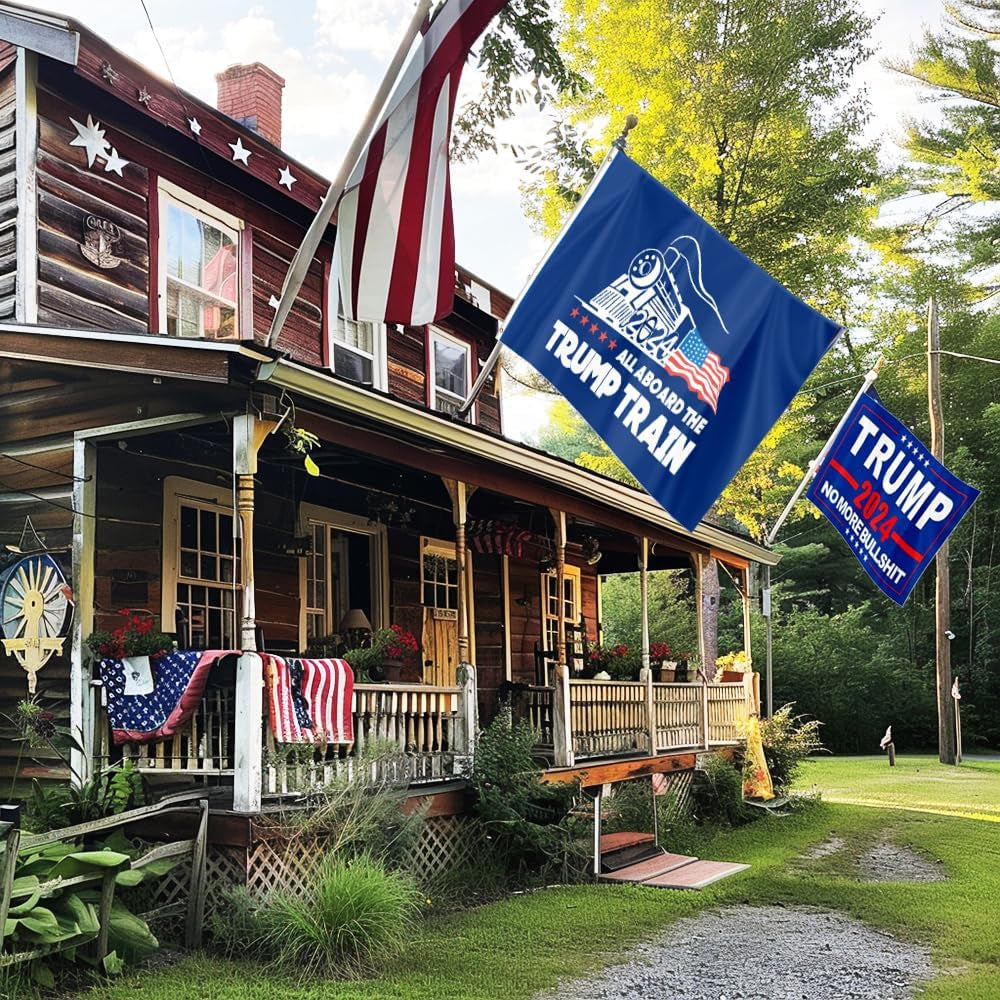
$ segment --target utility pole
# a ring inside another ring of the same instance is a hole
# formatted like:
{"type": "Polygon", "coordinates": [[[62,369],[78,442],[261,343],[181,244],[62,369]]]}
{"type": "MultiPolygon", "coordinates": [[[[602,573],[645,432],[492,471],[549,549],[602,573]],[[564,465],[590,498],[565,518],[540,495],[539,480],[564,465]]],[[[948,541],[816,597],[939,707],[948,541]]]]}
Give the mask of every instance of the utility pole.
{"type": "MultiPolygon", "coordinates": [[[[954,707],[952,703],[952,677],[950,657],[950,595],[949,544],[947,539],[940,547],[936,555],[935,618],[936,630],[936,672],[939,754],[940,763],[957,765],[956,738],[954,723],[954,707]]],[[[932,295],[928,310],[928,394],[931,435],[931,451],[936,461],[944,462],[944,427],[940,387],[940,348],[937,303],[932,295]]]]}

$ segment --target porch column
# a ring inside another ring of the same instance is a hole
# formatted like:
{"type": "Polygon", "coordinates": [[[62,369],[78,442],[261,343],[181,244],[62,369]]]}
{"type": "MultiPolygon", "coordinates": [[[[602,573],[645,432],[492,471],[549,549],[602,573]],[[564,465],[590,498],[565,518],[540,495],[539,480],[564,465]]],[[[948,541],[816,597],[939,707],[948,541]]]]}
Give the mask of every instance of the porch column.
{"type": "Polygon", "coordinates": [[[696,621],[698,648],[698,656],[705,678],[710,679],[714,674],[714,662],[711,666],[705,663],[705,656],[706,648],[704,632],[703,593],[702,575],[703,571],[703,555],[699,552],[694,552],[693,557],[695,580],[695,591],[696,621]]]}
{"type": "Polygon", "coordinates": [[[649,632],[648,580],[649,540],[645,535],[639,538],[640,547],[639,562],[641,618],[641,654],[642,670],[640,674],[645,683],[645,699],[647,722],[650,743],[649,752],[651,756],[655,756],[657,751],[657,741],[653,682],[651,666],[649,632]]]}
{"type": "Polygon", "coordinates": [[[470,661],[469,617],[467,609],[468,601],[472,595],[466,593],[467,567],[467,549],[466,532],[468,500],[475,491],[476,487],[457,480],[442,479],[452,501],[455,535],[457,586],[456,600],[458,621],[457,640],[459,668],[470,661]]]}
{"type": "Polygon", "coordinates": [[[74,441],[73,489],[72,585],[75,604],[71,648],[70,693],[70,725],[72,736],[82,751],[74,747],[71,752],[72,780],[74,784],[84,783],[91,777],[93,766],[94,740],[93,695],[89,665],[85,663],[84,640],[94,629],[94,599],[97,451],[96,443],[78,436],[74,441]]]}
{"type": "Polygon", "coordinates": [[[751,630],[750,571],[749,565],[742,573],[742,585],[740,589],[742,604],[743,634],[743,648],[746,654],[748,666],[752,670],[751,630]]]}
{"type": "Polygon", "coordinates": [[[234,471],[237,478],[236,509],[240,533],[242,596],[240,643],[242,652],[237,665],[234,765],[234,811],[242,813],[260,812],[261,798],[263,735],[261,725],[263,714],[263,683],[262,658],[257,654],[253,542],[254,500],[254,476],[257,471],[258,450],[269,433],[277,426],[275,422],[261,420],[251,413],[235,417],[233,425],[234,471]]]}
{"type": "Polygon", "coordinates": [[[553,727],[554,763],[558,766],[571,766],[574,758],[571,718],[571,703],[569,683],[569,670],[566,653],[566,634],[563,601],[565,581],[566,527],[566,514],[562,511],[550,509],[555,525],[556,586],[557,594],[557,644],[553,699],[553,727]]]}

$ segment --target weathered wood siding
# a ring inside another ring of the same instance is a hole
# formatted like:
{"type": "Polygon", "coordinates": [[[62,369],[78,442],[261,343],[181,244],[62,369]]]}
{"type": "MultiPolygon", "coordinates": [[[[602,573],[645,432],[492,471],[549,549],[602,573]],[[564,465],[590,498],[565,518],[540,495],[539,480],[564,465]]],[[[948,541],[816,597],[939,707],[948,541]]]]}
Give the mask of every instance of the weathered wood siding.
{"type": "Polygon", "coordinates": [[[88,167],[84,148],[69,144],[77,135],[69,117],[86,122],[86,112],[46,89],[40,81],[38,93],[38,137],[37,178],[38,200],[38,319],[41,324],[134,333],[148,332],[149,319],[148,172],[141,163],[130,161],[122,176],[88,167]],[[86,237],[88,215],[108,220],[121,230],[121,240],[113,250],[122,263],[111,269],[101,269],[85,258],[79,247],[86,237]]]}
{"type": "MultiPolygon", "coordinates": [[[[0,73],[0,320],[12,320],[15,314],[16,302],[16,251],[17,229],[16,150],[16,93],[15,70],[13,63],[6,63],[0,73]]],[[[7,55],[7,51],[0,51],[0,59],[7,55]]]]}

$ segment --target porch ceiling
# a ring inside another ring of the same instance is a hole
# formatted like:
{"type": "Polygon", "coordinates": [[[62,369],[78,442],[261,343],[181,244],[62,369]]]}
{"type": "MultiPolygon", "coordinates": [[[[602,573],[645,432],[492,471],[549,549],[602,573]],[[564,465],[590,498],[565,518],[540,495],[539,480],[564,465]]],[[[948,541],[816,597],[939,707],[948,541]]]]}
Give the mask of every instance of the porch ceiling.
{"type": "Polygon", "coordinates": [[[575,518],[626,533],[644,535],[663,546],[660,552],[709,554],[742,568],[749,560],[774,566],[781,558],[765,548],[705,521],[689,533],[647,494],[540,451],[440,415],[284,360],[278,363],[268,381],[271,385],[296,393],[325,407],[300,407],[297,423],[321,438],[394,463],[459,480],[535,504],[561,509],[575,518]]]}

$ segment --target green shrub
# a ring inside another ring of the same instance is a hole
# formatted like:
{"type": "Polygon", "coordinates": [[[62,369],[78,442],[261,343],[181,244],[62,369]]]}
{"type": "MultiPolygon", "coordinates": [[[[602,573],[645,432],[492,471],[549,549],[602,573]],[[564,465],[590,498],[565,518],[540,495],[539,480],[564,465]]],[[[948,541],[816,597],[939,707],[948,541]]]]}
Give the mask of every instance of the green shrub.
{"type": "MultiPolygon", "coordinates": [[[[653,797],[648,780],[630,780],[616,785],[612,796],[605,799],[603,813],[605,820],[602,829],[604,833],[621,832],[654,832],[653,813],[653,797]]],[[[688,842],[693,824],[690,810],[669,790],[666,794],[655,796],[656,818],[656,829],[660,842],[673,849],[678,842],[688,842]]]]}
{"type": "Polygon", "coordinates": [[[761,720],[760,727],[765,757],[775,791],[785,791],[791,786],[803,760],[824,748],[819,736],[820,722],[814,719],[804,721],[804,716],[792,716],[792,704],[787,704],[775,712],[770,718],[761,720]]]}
{"type": "Polygon", "coordinates": [[[250,955],[296,972],[301,979],[318,976],[354,977],[375,974],[400,955],[412,938],[421,898],[410,875],[388,871],[372,857],[360,856],[348,861],[327,853],[310,874],[303,894],[279,890],[257,905],[244,890],[229,892],[224,916],[214,918],[210,926],[217,945],[232,957],[250,955]]]}
{"type": "Polygon", "coordinates": [[[755,818],[754,811],[745,805],[743,798],[742,761],[734,763],[718,752],[702,756],[691,787],[694,815],[699,822],[735,826],[744,824],[755,818]]]}
{"type": "Polygon", "coordinates": [[[532,755],[536,733],[526,721],[513,724],[502,712],[479,737],[471,779],[478,796],[473,811],[482,820],[487,837],[495,852],[506,858],[509,868],[522,874],[530,871],[538,875],[556,865],[565,865],[569,854],[575,852],[575,824],[571,813],[578,791],[575,784],[543,784],[539,781],[540,769],[532,755]]]}

